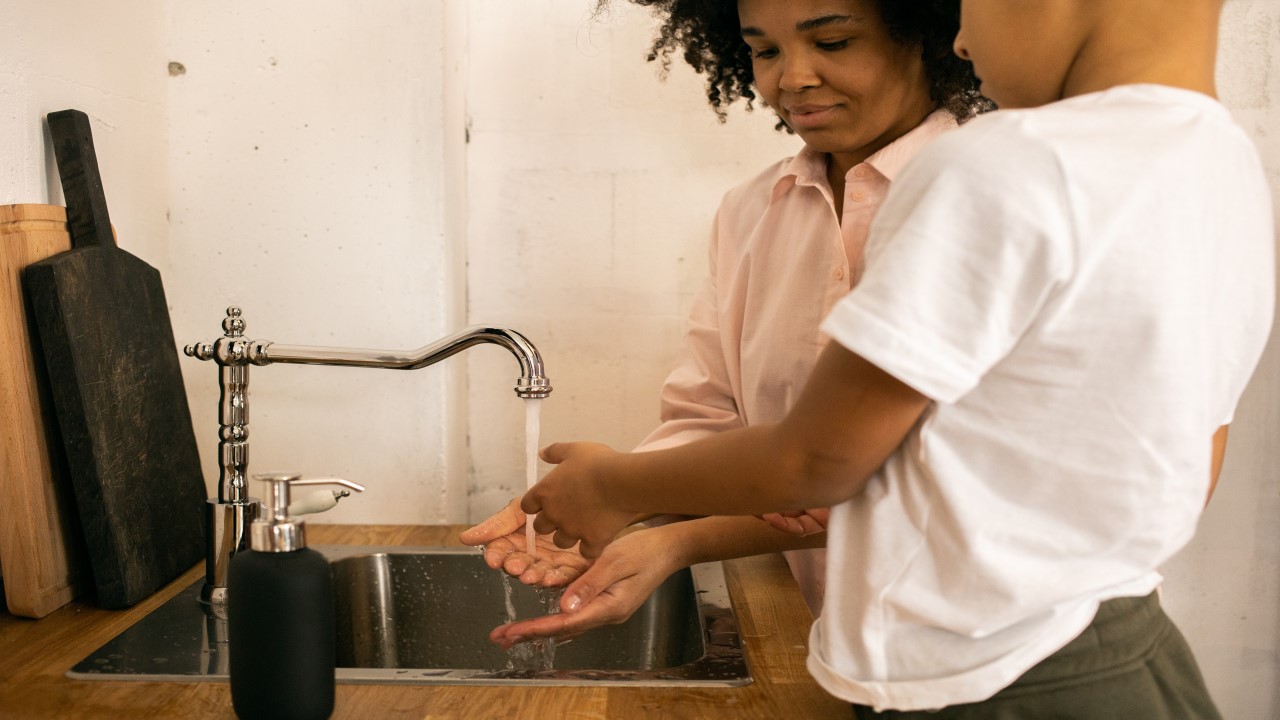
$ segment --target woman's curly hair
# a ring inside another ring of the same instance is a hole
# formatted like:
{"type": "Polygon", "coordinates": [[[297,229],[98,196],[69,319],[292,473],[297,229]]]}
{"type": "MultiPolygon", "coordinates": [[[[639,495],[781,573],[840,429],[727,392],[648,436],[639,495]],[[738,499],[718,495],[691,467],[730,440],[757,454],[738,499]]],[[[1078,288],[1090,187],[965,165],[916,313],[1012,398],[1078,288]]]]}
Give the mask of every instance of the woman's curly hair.
{"type": "MultiPolygon", "coordinates": [[[[650,7],[662,23],[647,60],[661,62],[665,73],[670,66],[671,56],[678,53],[697,72],[707,76],[706,92],[710,105],[721,121],[725,121],[727,106],[743,98],[749,111],[757,97],[752,87],[753,76],[750,50],[742,38],[736,2],[729,0],[631,0],[637,4],[650,7]]],[[[959,26],[959,0],[875,0],[892,39],[904,45],[919,45],[930,85],[930,96],[937,107],[948,109],[961,122],[996,106],[979,92],[977,79],[970,63],[956,56],[951,49],[959,26]]],[[[602,8],[609,0],[600,0],[602,8]]],[[[779,121],[779,130],[787,126],[779,121]]]]}

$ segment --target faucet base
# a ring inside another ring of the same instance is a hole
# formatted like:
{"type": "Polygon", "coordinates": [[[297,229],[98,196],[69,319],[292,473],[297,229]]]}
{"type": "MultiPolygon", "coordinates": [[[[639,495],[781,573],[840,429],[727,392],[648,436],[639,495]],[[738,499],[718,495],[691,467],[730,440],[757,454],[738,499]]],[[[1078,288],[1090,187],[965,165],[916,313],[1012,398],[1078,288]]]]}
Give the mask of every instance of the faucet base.
{"type": "Polygon", "coordinates": [[[205,582],[201,589],[199,599],[200,603],[210,606],[210,611],[215,616],[225,620],[225,607],[227,595],[225,587],[216,587],[205,582]]]}
{"type": "Polygon", "coordinates": [[[257,518],[260,506],[258,498],[249,498],[244,502],[221,502],[216,498],[209,498],[206,503],[206,577],[200,596],[201,603],[218,606],[226,603],[226,582],[230,559],[237,553],[248,548],[250,524],[257,518]]]}

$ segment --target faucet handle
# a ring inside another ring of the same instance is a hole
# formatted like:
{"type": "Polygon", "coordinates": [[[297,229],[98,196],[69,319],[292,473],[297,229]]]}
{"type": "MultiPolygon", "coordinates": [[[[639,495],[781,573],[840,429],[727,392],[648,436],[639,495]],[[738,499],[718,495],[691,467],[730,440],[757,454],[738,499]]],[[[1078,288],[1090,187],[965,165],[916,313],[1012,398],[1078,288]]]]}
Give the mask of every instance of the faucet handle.
{"type": "Polygon", "coordinates": [[[212,343],[196,343],[184,346],[184,354],[188,356],[207,361],[214,357],[214,348],[212,343]]]}
{"type": "Polygon", "coordinates": [[[290,486],[340,485],[362,493],[365,488],[361,485],[341,478],[313,478],[303,479],[299,473],[275,472],[273,473],[255,474],[254,478],[269,484],[265,517],[268,521],[283,522],[289,520],[290,494],[290,486]]]}
{"type": "Polygon", "coordinates": [[[240,307],[236,306],[231,306],[226,309],[226,316],[222,322],[222,326],[225,336],[234,338],[243,336],[246,325],[245,321],[242,316],[242,311],[240,307]]]}
{"type": "Polygon", "coordinates": [[[251,363],[261,365],[267,363],[265,352],[269,342],[248,340],[245,336],[246,323],[238,306],[231,306],[226,309],[226,315],[221,324],[223,335],[210,342],[187,344],[183,349],[185,355],[201,360],[214,360],[220,365],[236,366],[251,363]]]}

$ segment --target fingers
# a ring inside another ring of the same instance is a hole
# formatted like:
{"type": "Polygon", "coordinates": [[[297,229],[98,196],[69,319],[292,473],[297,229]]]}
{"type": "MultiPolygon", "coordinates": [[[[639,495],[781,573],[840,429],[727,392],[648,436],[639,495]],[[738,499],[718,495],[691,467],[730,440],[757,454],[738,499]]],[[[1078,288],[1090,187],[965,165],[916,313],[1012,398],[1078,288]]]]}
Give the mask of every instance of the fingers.
{"type": "Polygon", "coordinates": [[[796,534],[804,536],[819,533],[824,531],[825,527],[814,518],[810,516],[806,515],[793,519],[794,524],[798,526],[798,530],[796,534]]]}
{"type": "Polygon", "coordinates": [[[506,506],[483,521],[461,533],[458,539],[465,545],[481,545],[514,532],[522,527],[525,521],[525,515],[519,506],[520,498],[514,498],[506,506]]]}
{"type": "Polygon", "coordinates": [[[549,444],[539,453],[543,460],[557,465],[520,498],[519,510],[533,517],[532,525],[536,534],[549,536],[556,547],[566,549],[579,545],[580,552],[587,558],[597,558],[611,539],[629,523],[634,514],[614,506],[608,497],[599,491],[601,459],[618,455],[601,444],[576,442],[549,444]]]}
{"type": "Polygon", "coordinates": [[[503,625],[490,633],[490,640],[506,648],[516,643],[551,636],[563,639],[603,625],[622,622],[629,618],[666,576],[666,570],[648,561],[650,545],[623,542],[618,545],[619,550],[592,565],[567,587],[559,602],[562,613],[503,625]]]}
{"type": "Polygon", "coordinates": [[[573,614],[563,614],[549,615],[515,622],[500,626],[492,631],[489,636],[490,641],[506,649],[517,643],[541,638],[573,636],[594,628],[619,622],[627,616],[619,616],[618,609],[601,602],[582,606],[581,611],[573,614]]]}
{"type": "Polygon", "coordinates": [[[585,539],[579,541],[579,552],[585,558],[593,559],[600,557],[604,550],[612,540],[612,538],[608,538],[601,542],[585,539]]]}
{"type": "Polygon", "coordinates": [[[778,513],[768,513],[757,517],[767,523],[775,529],[784,532],[792,533],[791,524],[794,519],[778,513]]]}
{"type": "Polygon", "coordinates": [[[830,511],[827,507],[801,511],[790,511],[756,516],[768,523],[776,529],[790,534],[802,536],[811,535],[825,531],[828,524],[830,511]]]}
{"type": "Polygon", "coordinates": [[[560,608],[564,613],[573,614],[589,603],[600,593],[591,576],[593,574],[589,571],[567,587],[559,602],[560,608]]]}
{"type": "MultiPolygon", "coordinates": [[[[566,588],[560,600],[560,608],[564,613],[572,614],[591,604],[602,592],[611,591],[616,601],[626,590],[624,582],[636,577],[633,558],[624,551],[612,553],[609,558],[597,561],[566,588]]],[[[631,611],[646,599],[653,588],[642,588],[639,592],[643,595],[637,603],[631,603],[631,611]]],[[[624,611],[628,602],[623,600],[624,611]]]]}
{"type": "Polygon", "coordinates": [[[790,517],[782,515],[778,515],[767,519],[774,528],[792,535],[803,536],[815,533],[820,532],[822,528],[814,526],[811,520],[806,522],[807,518],[803,517],[790,517]]]}
{"type": "Polygon", "coordinates": [[[507,560],[518,551],[508,538],[500,538],[489,543],[484,546],[483,557],[486,564],[489,568],[497,570],[505,567],[507,560]]]}
{"type": "Polygon", "coordinates": [[[829,526],[830,508],[815,508],[806,511],[807,515],[811,517],[817,525],[824,529],[829,526]]]}
{"type": "Polygon", "coordinates": [[[568,446],[573,443],[553,443],[541,449],[539,453],[540,459],[550,464],[559,464],[563,461],[567,454],[568,446]]]}
{"type": "Polygon", "coordinates": [[[540,482],[525,493],[519,500],[519,510],[528,515],[535,516],[534,524],[536,529],[539,525],[539,518],[542,508],[542,503],[538,493],[540,489],[540,482]]]}
{"type": "Polygon", "coordinates": [[[489,640],[506,650],[517,643],[535,639],[552,637],[566,633],[569,617],[564,615],[550,615],[506,624],[493,629],[489,636],[489,640]]]}
{"type": "Polygon", "coordinates": [[[534,585],[545,588],[558,588],[563,587],[577,578],[581,572],[576,568],[560,565],[549,566],[539,562],[531,566],[524,573],[519,576],[519,580],[525,585],[534,585]]]}
{"type": "MultiPolygon", "coordinates": [[[[553,544],[558,548],[568,550],[579,544],[580,537],[561,526],[548,515],[540,513],[535,518],[533,523],[534,531],[539,535],[545,536],[549,535],[553,544]]],[[[598,551],[593,554],[582,553],[583,557],[592,558],[599,556],[598,551]]],[[[599,546],[602,550],[603,543],[599,546]]]]}
{"type": "Polygon", "coordinates": [[[505,558],[501,567],[504,572],[513,577],[519,578],[523,582],[524,575],[533,574],[534,568],[538,567],[538,563],[526,552],[513,552],[505,558]]]}
{"type": "Polygon", "coordinates": [[[548,516],[540,513],[534,517],[533,527],[536,533],[540,535],[546,535],[552,533],[557,529],[557,524],[548,516]]]}
{"type": "Polygon", "coordinates": [[[597,557],[599,553],[589,554],[585,551],[584,547],[579,544],[579,539],[562,530],[557,530],[552,536],[552,540],[555,545],[560,548],[565,549],[573,548],[575,545],[579,545],[579,550],[583,557],[590,558],[597,557]]]}

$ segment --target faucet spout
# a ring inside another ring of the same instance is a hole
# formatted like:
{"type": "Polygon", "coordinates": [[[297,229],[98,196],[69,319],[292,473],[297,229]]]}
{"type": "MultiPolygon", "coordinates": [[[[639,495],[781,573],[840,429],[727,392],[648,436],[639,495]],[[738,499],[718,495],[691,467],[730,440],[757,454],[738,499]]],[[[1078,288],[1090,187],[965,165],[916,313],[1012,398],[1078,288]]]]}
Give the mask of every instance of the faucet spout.
{"type": "Polygon", "coordinates": [[[276,343],[257,343],[251,348],[248,360],[257,365],[280,363],[381,368],[403,370],[413,370],[429,366],[475,345],[489,343],[500,345],[512,353],[520,366],[520,375],[513,390],[522,398],[545,398],[553,390],[546,376],[542,359],[536,347],[523,334],[507,328],[475,325],[412,351],[400,351],[295,345],[276,343]]]}
{"type": "Polygon", "coordinates": [[[474,345],[489,343],[500,345],[513,353],[521,368],[514,390],[520,398],[546,398],[552,390],[538,350],[524,335],[506,328],[479,325],[470,327],[409,352],[368,349],[292,345],[245,339],[245,323],[240,308],[230,307],[223,322],[224,335],[211,342],[187,345],[185,355],[218,364],[221,396],[219,414],[219,496],[209,498],[206,507],[206,581],[201,594],[202,601],[218,607],[226,604],[226,576],[231,556],[248,547],[248,529],[258,513],[258,501],[248,496],[248,395],[250,366],[283,363],[412,370],[429,366],[474,345]]]}

